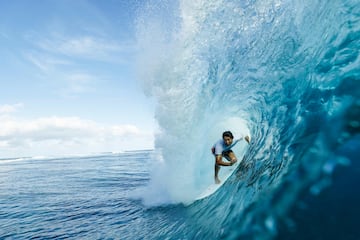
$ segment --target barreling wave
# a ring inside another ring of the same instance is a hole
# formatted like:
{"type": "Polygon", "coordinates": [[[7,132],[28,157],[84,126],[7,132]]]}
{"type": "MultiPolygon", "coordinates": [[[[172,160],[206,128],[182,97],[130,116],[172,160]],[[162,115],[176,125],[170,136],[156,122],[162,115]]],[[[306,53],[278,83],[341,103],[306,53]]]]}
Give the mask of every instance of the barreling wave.
{"type": "Polygon", "coordinates": [[[252,142],[247,150],[243,162],[235,175],[214,195],[188,206],[197,221],[192,230],[185,236],[202,239],[250,237],[258,239],[267,239],[276,236],[278,219],[284,219],[303,191],[317,194],[327,187],[331,187],[332,174],[337,165],[351,165],[352,157],[339,150],[359,140],[360,92],[360,62],[359,58],[360,34],[360,6],[356,0],[313,1],[284,1],[280,0],[252,1],[231,0],[197,1],[185,0],[175,4],[171,1],[150,1],[149,7],[138,15],[138,37],[141,50],[139,57],[139,72],[146,92],[157,100],[156,117],[159,127],[155,145],[160,154],[149,187],[150,191],[144,197],[144,202],[149,204],[190,203],[212,177],[214,160],[209,151],[210,147],[221,135],[224,130],[232,130],[236,135],[251,134],[252,142]]]}

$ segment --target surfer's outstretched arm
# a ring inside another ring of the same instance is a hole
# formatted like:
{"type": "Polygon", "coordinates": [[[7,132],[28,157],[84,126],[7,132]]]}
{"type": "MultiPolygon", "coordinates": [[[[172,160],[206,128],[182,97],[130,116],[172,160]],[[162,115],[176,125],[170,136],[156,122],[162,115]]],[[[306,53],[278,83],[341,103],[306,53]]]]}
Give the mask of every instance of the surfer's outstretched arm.
{"type": "Polygon", "coordinates": [[[243,140],[243,139],[248,143],[250,144],[250,136],[246,135],[245,137],[243,136],[242,136],[238,139],[233,142],[236,143],[239,141],[243,140]]]}

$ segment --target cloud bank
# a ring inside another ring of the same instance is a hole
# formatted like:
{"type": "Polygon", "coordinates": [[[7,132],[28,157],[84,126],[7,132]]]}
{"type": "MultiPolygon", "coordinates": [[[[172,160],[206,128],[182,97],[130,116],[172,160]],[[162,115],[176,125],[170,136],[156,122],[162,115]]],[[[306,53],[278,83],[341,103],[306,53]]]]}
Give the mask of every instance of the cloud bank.
{"type": "Polygon", "coordinates": [[[77,117],[60,117],[56,116],[44,117],[33,119],[20,119],[13,116],[13,113],[23,105],[21,104],[7,105],[0,106],[0,158],[7,157],[37,156],[41,155],[52,156],[57,155],[88,154],[102,152],[116,152],[126,150],[147,149],[153,147],[153,133],[143,130],[136,126],[131,124],[117,125],[108,125],[77,117]]]}

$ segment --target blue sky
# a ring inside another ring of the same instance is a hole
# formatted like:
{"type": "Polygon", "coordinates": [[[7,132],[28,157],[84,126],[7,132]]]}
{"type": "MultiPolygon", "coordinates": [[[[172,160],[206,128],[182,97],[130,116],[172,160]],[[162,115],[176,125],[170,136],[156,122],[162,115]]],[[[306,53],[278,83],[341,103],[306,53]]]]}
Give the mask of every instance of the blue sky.
{"type": "Polygon", "coordinates": [[[70,154],[83,154],[107,151],[116,151],[152,148],[155,125],[153,100],[145,96],[136,75],[135,55],[137,54],[137,42],[135,36],[135,22],[138,10],[145,4],[141,0],[109,0],[103,1],[87,0],[71,0],[24,1],[15,0],[13,1],[0,1],[0,82],[0,157],[7,157],[70,154]]]}

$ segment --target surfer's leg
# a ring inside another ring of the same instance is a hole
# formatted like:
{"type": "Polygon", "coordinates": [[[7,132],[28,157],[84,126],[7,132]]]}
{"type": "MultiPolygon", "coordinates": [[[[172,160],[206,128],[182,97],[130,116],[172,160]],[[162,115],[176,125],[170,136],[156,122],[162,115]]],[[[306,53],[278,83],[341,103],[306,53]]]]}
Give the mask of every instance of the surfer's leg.
{"type": "Polygon", "coordinates": [[[216,163],[215,166],[215,183],[218,184],[220,183],[220,179],[218,177],[218,173],[220,169],[220,165],[219,167],[216,163]]]}

